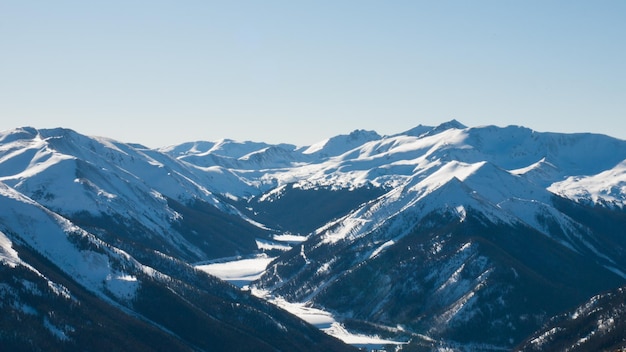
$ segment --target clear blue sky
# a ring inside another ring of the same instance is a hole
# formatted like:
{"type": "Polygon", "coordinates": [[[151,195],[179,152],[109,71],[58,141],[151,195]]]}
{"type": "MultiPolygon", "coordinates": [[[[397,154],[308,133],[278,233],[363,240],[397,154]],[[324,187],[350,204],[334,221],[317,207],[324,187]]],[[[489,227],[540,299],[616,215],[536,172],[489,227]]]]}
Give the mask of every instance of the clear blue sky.
{"type": "Polygon", "coordinates": [[[188,141],[227,138],[305,145],[359,128],[375,130],[382,134],[401,132],[419,124],[434,125],[455,118],[467,125],[523,125],[541,131],[574,132],[599,132],[626,139],[626,1],[360,1],[142,1],[54,1],[0,0],[0,130],[28,125],[40,128],[63,126],[90,135],[100,135],[156,147],[188,141]]]}

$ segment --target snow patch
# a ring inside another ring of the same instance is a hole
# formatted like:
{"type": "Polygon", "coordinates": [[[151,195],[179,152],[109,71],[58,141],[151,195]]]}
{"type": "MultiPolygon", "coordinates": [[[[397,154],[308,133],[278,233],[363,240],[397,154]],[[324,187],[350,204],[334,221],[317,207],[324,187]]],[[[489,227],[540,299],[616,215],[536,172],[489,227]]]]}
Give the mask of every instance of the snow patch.
{"type": "Polygon", "coordinates": [[[294,243],[298,243],[303,242],[309,237],[301,235],[296,235],[289,233],[285,233],[283,234],[277,234],[272,237],[274,240],[282,242],[294,243]]]}
{"type": "Polygon", "coordinates": [[[386,248],[391,246],[395,244],[396,243],[392,240],[390,240],[384,243],[373,251],[369,258],[370,259],[374,257],[375,257],[386,248]]]}
{"type": "Polygon", "coordinates": [[[17,252],[12,248],[12,243],[5,234],[0,231],[0,262],[1,262],[11,267],[14,267],[22,262],[20,259],[17,252]]]}
{"type": "Polygon", "coordinates": [[[106,279],[105,284],[106,289],[110,292],[116,297],[120,299],[127,300],[132,300],[135,296],[140,284],[136,277],[131,275],[125,274],[119,274],[117,275],[108,275],[106,279]]]}
{"type": "Polygon", "coordinates": [[[68,341],[69,339],[64,330],[58,327],[51,323],[47,317],[45,317],[43,323],[44,325],[53,336],[59,340],[64,341],[68,341]]]}
{"type": "Polygon", "coordinates": [[[269,264],[274,258],[262,254],[253,258],[237,259],[219,263],[204,264],[194,266],[198,269],[232,283],[244,289],[249,290],[255,296],[262,298],[313,325],[330,335],[336,337],[349,344],[370,349],[382,347],[384,345],[401,345],[406,343],[404,342],[383,339],[377,336],[371,336],[351,333],[340,324],[331,313],[317,308],[311,307],[306,303],[295,303],[286,301],[284,298],[272,296],[269,291],[247,286],[251,282],[259,278],[263,273],[269,264]]]}
{"type": "Polygon", "coordinates": [[[460,218],[460,222],[464,222],[466,218],[467,213],[466,212],[465,207],[461,205],[460,205],[455,208],[457,213],[458,214],[460,218]]]}
{"type": "Polygon", "coordinates": [[[226,262],[201,265],[197,265],[196,268],[214,276],[216,276],[239,287],[243,287],[253,281],[259,279],[271,261],[275,259],[274,257],[270,257],[265,254],[261,254],[252,258],[239,259],[226,262]]]}
{"type": "Polygon", "coordinates": [[[260,239],[256,239],[256,244],[258,249],[263,250],[274,250],[287,251],[293,248],[289,245],[282,244],[266,240],[260,239]]]}
{"type": "Polygon", "coordinates": [[[393,345],[400,346],[407,343],[398,341],[380,338],[379,336],[373,335],[356,334],[346,330],[344,326],[337,322],[333,322],[330,327],[322,330],[328,334],[337,338],[348,344],[369,350],[377,350],[382,348],[387,345],[393,345]]]}
{"type": "Polygon", "coordinates": [[[252,287],[251,293],[256,296],[264,299],[273,304],[274,304],[314,326],[320,329],[326,333],[339,339],[346,343],[371,350],[381,348],[385,345],[402,345],[407,343],[405,342],[397,341],[380,338],[379,336],[373,335],[356,334],[349,331],[329,312],[317,308],[311,307],[306,303],[295,303],[286,301],[284,298],[271,296],[268,291],[252,287]]]}
{"type": "Polygon", "coordinates": [[[560,328],[555,327],[545,332],[539,336],[531,340],[531,344],[539,346],[543,345],[545,343],[550,341],[551,337],[561,330],[560,328]]]}

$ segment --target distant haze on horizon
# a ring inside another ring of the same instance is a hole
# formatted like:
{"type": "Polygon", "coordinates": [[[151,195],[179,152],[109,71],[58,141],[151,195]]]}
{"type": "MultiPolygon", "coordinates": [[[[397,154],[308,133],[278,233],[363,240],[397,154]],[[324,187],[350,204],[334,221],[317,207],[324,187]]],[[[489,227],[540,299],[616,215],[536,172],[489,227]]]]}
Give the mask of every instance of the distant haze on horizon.
{"type": "Polygon", "coordinates": [[[519,125],[543,132],[593,132],[626,139],[626,1],[585,2],[581,1],[470,2],[462,1],[344,1],[340,2],[244,1],[222,2],[109,1],[100,3],[62,0],[53,2],[0,2],[0,131],[28,125],[38,128],[66,127],[82,133],[158,147],[198,140],[217,140],[223,138],[306,145],[357,129],[375,130],[382,135],[400,133],[420,124],[433,126],[454,119],[470,127],[485,125],[519,125]]]}

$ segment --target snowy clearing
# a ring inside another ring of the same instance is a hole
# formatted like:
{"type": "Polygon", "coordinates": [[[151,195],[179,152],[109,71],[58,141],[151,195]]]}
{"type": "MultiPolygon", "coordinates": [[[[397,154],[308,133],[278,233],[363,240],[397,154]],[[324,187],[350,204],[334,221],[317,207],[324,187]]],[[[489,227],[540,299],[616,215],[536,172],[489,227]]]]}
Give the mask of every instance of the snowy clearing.
{"type": "MultiPolygon", "coordinates": [[[[306,303],[296,303],[288,302],[282,298],[272,296],[269,292],[255,288],[251,288],[251,293],[272,303],[320,329],[330,335],[340,339],[345,342],[360,347],[370,349],[378,349],[385,345],[400,345],[405,343],[403,342],[382,339],[377,336],[371,336],[352,333],[345,329],[342,324],[337,321],[332,314],[326,311],[306,306],[306,303]]],[[[269,263],[275,258],[269,257],[265,254],[261,254],[253,258],[237,259],[229,261],[201,265],[197,265],[196,268],[218,277],[235,285],[241,288],[248,289],[247,285],[261,276],[269,263]]]]}
{"type": "Polygon", "coordinates": [[[307,236],[297,235],[292,234],[288,233],[284,233],[286,234],[274,235],[273,238],[275,240],[281,242],[295,243],[299,243],[305,241],[307,238],[307,236]]]}
{"type": "Polygon", "coordinates": [[[383,339],[379,337],[353,333],[349,331],[339,322],[335,318],[331,313],[323,310],[307,306],[306,303],[295,303],[289,302],[280,297],[274,297],[267,291],[255,288],[251,288],[251,293],[256,296],[264,299],[271,303],[276,305],[332,336],[352,345],[370,350],[379,349],[386,345],[401,345],[406,343],[397,341],[383,339]]]}
{"type": "Polygon", "coordinates": [[[227,281],[240,288],[259,278],[262,274],[267,266],[274,258],[263,254],[262,254],[252,258],[238,259],[232,261],[195,266],[196,268],[227,281]]]}

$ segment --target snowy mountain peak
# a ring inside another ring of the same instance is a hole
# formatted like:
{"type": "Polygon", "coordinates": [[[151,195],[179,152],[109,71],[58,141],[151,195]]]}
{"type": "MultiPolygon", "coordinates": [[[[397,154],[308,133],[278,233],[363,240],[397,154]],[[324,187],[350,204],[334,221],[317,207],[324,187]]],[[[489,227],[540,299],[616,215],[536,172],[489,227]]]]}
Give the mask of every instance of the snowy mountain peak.
{"type": "Polygon", "coordinates": [[[452,120],[442,123],[436,127],[434,128],[439,130],[452,129],[464,129],[468,127],[455,119],[452,119],[452,120]]]}
{"type": "Polygon", "coordinates": [[[11,130],[1,131],[0,134],[0,143],[10,143],[15,141],[24,139],[25,140],[36,138],[39,133],[36,128],[30,127],[24,127],[20,128],[16,128],[11,130]]]}
{"type": "Polygon", "coordinates": [[[467,128],[468,127],[464,125],[455,119],[448,121],[441,124],[435,127],[426,133],[426,135],[432,135],[437,134],[441,132],[453,129],[459,129],[459,130],[467,128]]]}
{"type": "MultiPolygon", "coordinates": [[[[0,132],[0,205],[9,211],[0,212],[0,262],[17,269],[29,256],[22,256],[25,243],[65,269],[65,273],[114,301],[142,293],[142,283],[152,277],[144,262],[172,273],[171,266],[230,257],[274,259],[254,288],[269,289],[274,296],[337,311],[336,322],[348,316],[359,325],[391,332],[404,339],[420,336],[420,341],[453,341],[491,342],[509,348],[544,323],[547,316],[581,302],[585,295],[626,283],[626,220],[622,210],[626,205],[626,141],[601,135],[541,133],[519,126],[485,126],[468,128],[454,119],[434,127],[420,125],[403,133],[387,136],[363,129],[336,136],[307,147],[225,139],[214,142],[190,142],[157,150],[100,137],[89,137],[64,128],[38,130],[28,127],[0,132]],[[94,254],[77,252],[74,241],[94,250],[94,254]],[[80,267],[86,262],[97,272],[90,274],[80,267]],[[472,326],[481,326],[479,333],[469,336],[472,326]],[[125,262],[119,258],[141,258],[125,262]]],[[[183,283],[192,273],[178,276],[183,283]]]]}
{"type": "Polygon", "coordinates": [[[406,131],[399,133],[393,136],[408,136],[419,137],[430,131],[435,127],[431,126],[427,126],[420,124],[419,125],[406,131]]]}
{"type": "Polygon", "coordinates": [[[314,155],[318,155],[325,157],[336,156],[342,154],[367,142],[377,140],[382,137],[374,131],[356,130],[347,135],[339,135],[322,141],[312,145],[302,152],[303,154],[314,155]]]}
{"type": "Polygon", "coordinates": [[[205,153],[215,146],[216,142],[204,141],[196,141],[192,142],[188,142],[176,145],[169,146],[160,148],[158,150],[164,153],[170,154],[175,157],[182,156],[190,154],[200,154],[205,153]]]}
{"type": "Polygon", "coordinates": [[[357,141],[368,141],[375,140],[381,138],[381,137],[378,133],[374,131],[361,129],[357,129],[357,130],[352,131],[348,136],[350,140],[357,141]]]}

